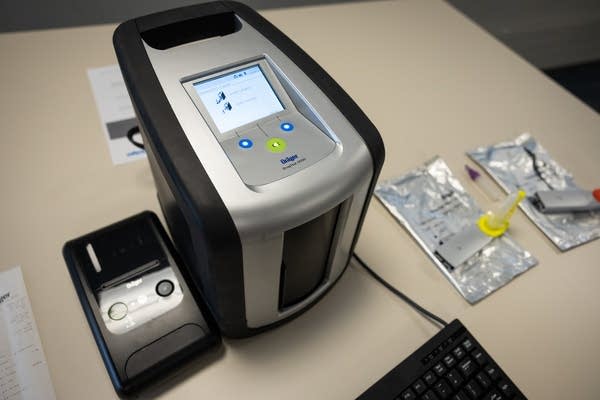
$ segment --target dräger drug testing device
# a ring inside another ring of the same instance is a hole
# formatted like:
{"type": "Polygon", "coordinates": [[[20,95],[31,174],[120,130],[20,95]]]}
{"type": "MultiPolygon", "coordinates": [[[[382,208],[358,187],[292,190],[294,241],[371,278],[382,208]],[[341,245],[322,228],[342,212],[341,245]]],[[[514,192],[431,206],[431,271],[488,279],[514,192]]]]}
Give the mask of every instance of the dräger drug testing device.
{"type": "Polygon", "coordinates": [[[251,9],[236,2],[214,2],[167,11],[125,22],[117,28],[113,39],[120,66],[137,115],[162,209],[173,239],[190,271],[192,281],[206,300],[223,334],[232,337],[249,336],[296,316],[318,300],[339,278],[349,263],[372,192],[384,158],[384,147],[377,130],[355,103],[321,67],[280,31],[251,9]]]}

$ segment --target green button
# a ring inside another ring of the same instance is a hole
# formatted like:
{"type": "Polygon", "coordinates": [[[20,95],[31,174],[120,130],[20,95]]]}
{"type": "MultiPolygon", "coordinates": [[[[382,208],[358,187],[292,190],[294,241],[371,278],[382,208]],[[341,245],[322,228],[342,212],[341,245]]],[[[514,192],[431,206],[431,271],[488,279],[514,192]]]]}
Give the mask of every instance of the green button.
{"type": "Polygon", "coordinates": [[[267,139],[266,146],[267,150],[274,153],[281,153],[285,151],[286,150],[287,144],[285,140],[280,138],[275,137],[268,140],[267,139]]]}

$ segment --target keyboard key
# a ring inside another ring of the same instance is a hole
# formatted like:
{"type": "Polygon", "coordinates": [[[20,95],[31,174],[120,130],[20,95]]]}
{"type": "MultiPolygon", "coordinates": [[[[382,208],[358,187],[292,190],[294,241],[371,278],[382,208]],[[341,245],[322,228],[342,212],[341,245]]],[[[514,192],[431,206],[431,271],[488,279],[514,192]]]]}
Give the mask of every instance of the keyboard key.
{"type": "Polygon", "coordinates": [[[487,362],[487,358],[483,352],[479,349],[477,349],[472,352],[471,351],[471,355],[475,360],[479,366],[484,366],[487,362]]]}
{"type": "Polygon", "coordinates": [[[455,369],[452,369],[446,376],[446,377],[454,389],[458,389],[460,386],[464,381],[460,373],[455,369]]]}
{"type": "Polygon", "coordinates": [[[491,364],[484,367],[484,370],[490,378],[494,381],[495,381],[501,378],[501,376],[499,370],[497,366],[493,364],[491,364]]]}
{"type": "Polygon", "coordinates": [[[461,390],[453,396],[452,397],[451,399],[454,400],[471,400],[465,393],[465,392],[461,390]]]}
{"type": "Polygon", "coordinates": [[[467,358],[458,364],[458,368],[464,376],[465,378],[469,378],[476,371],[476,367],[474,362],[469,358],[467,358]]]}
{"type": "Polygon", "coordinates": [[[472,341],[468,338],[462,342],[462,344],[464,349],[468,352],[470,352],[474,347],[474,345],[472,341]]]}
{"type": "Polygon", "coordinates": [[[456,360],[451,354],[447,354],[443,359],[444,364],[449,368],[451,368],[456,364],[456,360]]]}
{"type": "Polygon", "coordinates": [[[424,392],[425,392],[427,388],[424,382],[420,379],[414,383],[412,387],[418,395],[420,395],[424,392]]]}
{"type": "Polygon", "coordinates": [[[439,400],[438,396],[431,390],[428,390],[421,398],[421,400],[439,400]]]}
{"type": "Polygon", "coordinates": [[[437,377],[431,370],[427,372],[423,377],[427,385],[431,386],[432,385],[436,382],[437,378],[437,377]]]}
{"type": "Polygon", "coordinates": [[[442,363],[437,363],[433,368],[433,369],[436,373],[438,376],[442,376],[446,371],[446,369],[442,363]]]}
{"type": "Polygon", "coordinates": [[[461,360],[466,354],[466,353],[462,347],[456,347],[452,352],[456,359],[461,360]]]}
{"type": "Polygon", "coordinates": [[[410,389],[406,389],[399,397],[396,397],[397,400],[416,400],[417,398],[416,394],[410,389]]]}
{"type": "Polygon", "coordinates": [[[444,379],[440,379],[434,386],[434,389],[441,399],[448,399],[452,393],[452,390],[448,384],[444,379]]]}
{"type": "Polygon", "coordinates": [[[506,400],[506,397],[501,394],[495,389],[494,389],[484,397],[483,400],[506,400]]]}
{"type": "Polygon", "coordinates": [[[475,381],[472,380],[466,384],[464,388],[465,392],[466,392],[474,399],[478,399],[483,393],[482,389],[481,388],[475,381]]]}
{"type": "Polygon", "coordinates": [[[492,382],[488,376],[484,373],[483,372],[479,372],[476,376],[476,380],[480,385],[481,387],[485,389],[489,388],[492,384],[492,382]]]}
{"type": "Polygon", "coordinates": [[[501,380],[498,384],[498,386],[503,394],[509,398],[513,396],[515,392],[513,387],[509,382],[505,380],[501,380]]]}

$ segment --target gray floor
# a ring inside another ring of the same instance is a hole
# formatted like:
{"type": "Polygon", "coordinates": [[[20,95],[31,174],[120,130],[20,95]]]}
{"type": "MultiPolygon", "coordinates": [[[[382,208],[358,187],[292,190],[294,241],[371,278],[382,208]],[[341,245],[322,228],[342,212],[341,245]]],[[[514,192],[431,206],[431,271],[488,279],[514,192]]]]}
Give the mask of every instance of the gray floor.
{"type": "Polygon", "coordinates": [[[500,1],[482,0],[447,0],[453,5],[509,47],[590,106],[600,112],[600,0],[570,0],[566,1],[544,0],[504,0],[500,1]]]}
{"type": "Polygon", "coordinates": [[[568,0],[564,1],[546,0],[447,0],[454,6],[516,52],[541,69],[584,63],[600,59],[600,0],[568,0]]]}

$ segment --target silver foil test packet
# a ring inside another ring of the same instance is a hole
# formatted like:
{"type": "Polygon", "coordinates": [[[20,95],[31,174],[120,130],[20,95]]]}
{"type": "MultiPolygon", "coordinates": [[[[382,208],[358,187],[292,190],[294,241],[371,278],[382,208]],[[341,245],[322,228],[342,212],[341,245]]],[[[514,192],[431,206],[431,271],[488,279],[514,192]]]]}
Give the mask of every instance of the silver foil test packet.
{"type": "Polygon", "coordinates": [[[553,214],[544,214],[535,205],[534,194],[538,191],[579,189],[570,173],[556,162],[542,146],[529,133],[524,133],[514,140],[478,148],[468,152],[467,155],[485,169],[498,184],[508,193],[522,187],[528,194],[528,198],[520,203],[520,207],[530,219],[562,252],[600,237],[600,212],[596,211],[553,214]]]}
{"type": "Polygon", "coordinates": [[[436,250],[440,245],[475,225],[482,212],[452,173],[442,158],[436,157],[418,168],[402,176],[379,183],[375,190],[375,195],[404,228],[409,232],[433,262],[469,303],[475,303],[509,282],[515,277],[537,264],[537,260],[527,251],[523,249],[507,234],[493,239],[460,265],[452,266],[436,256],[436,250]]]}

